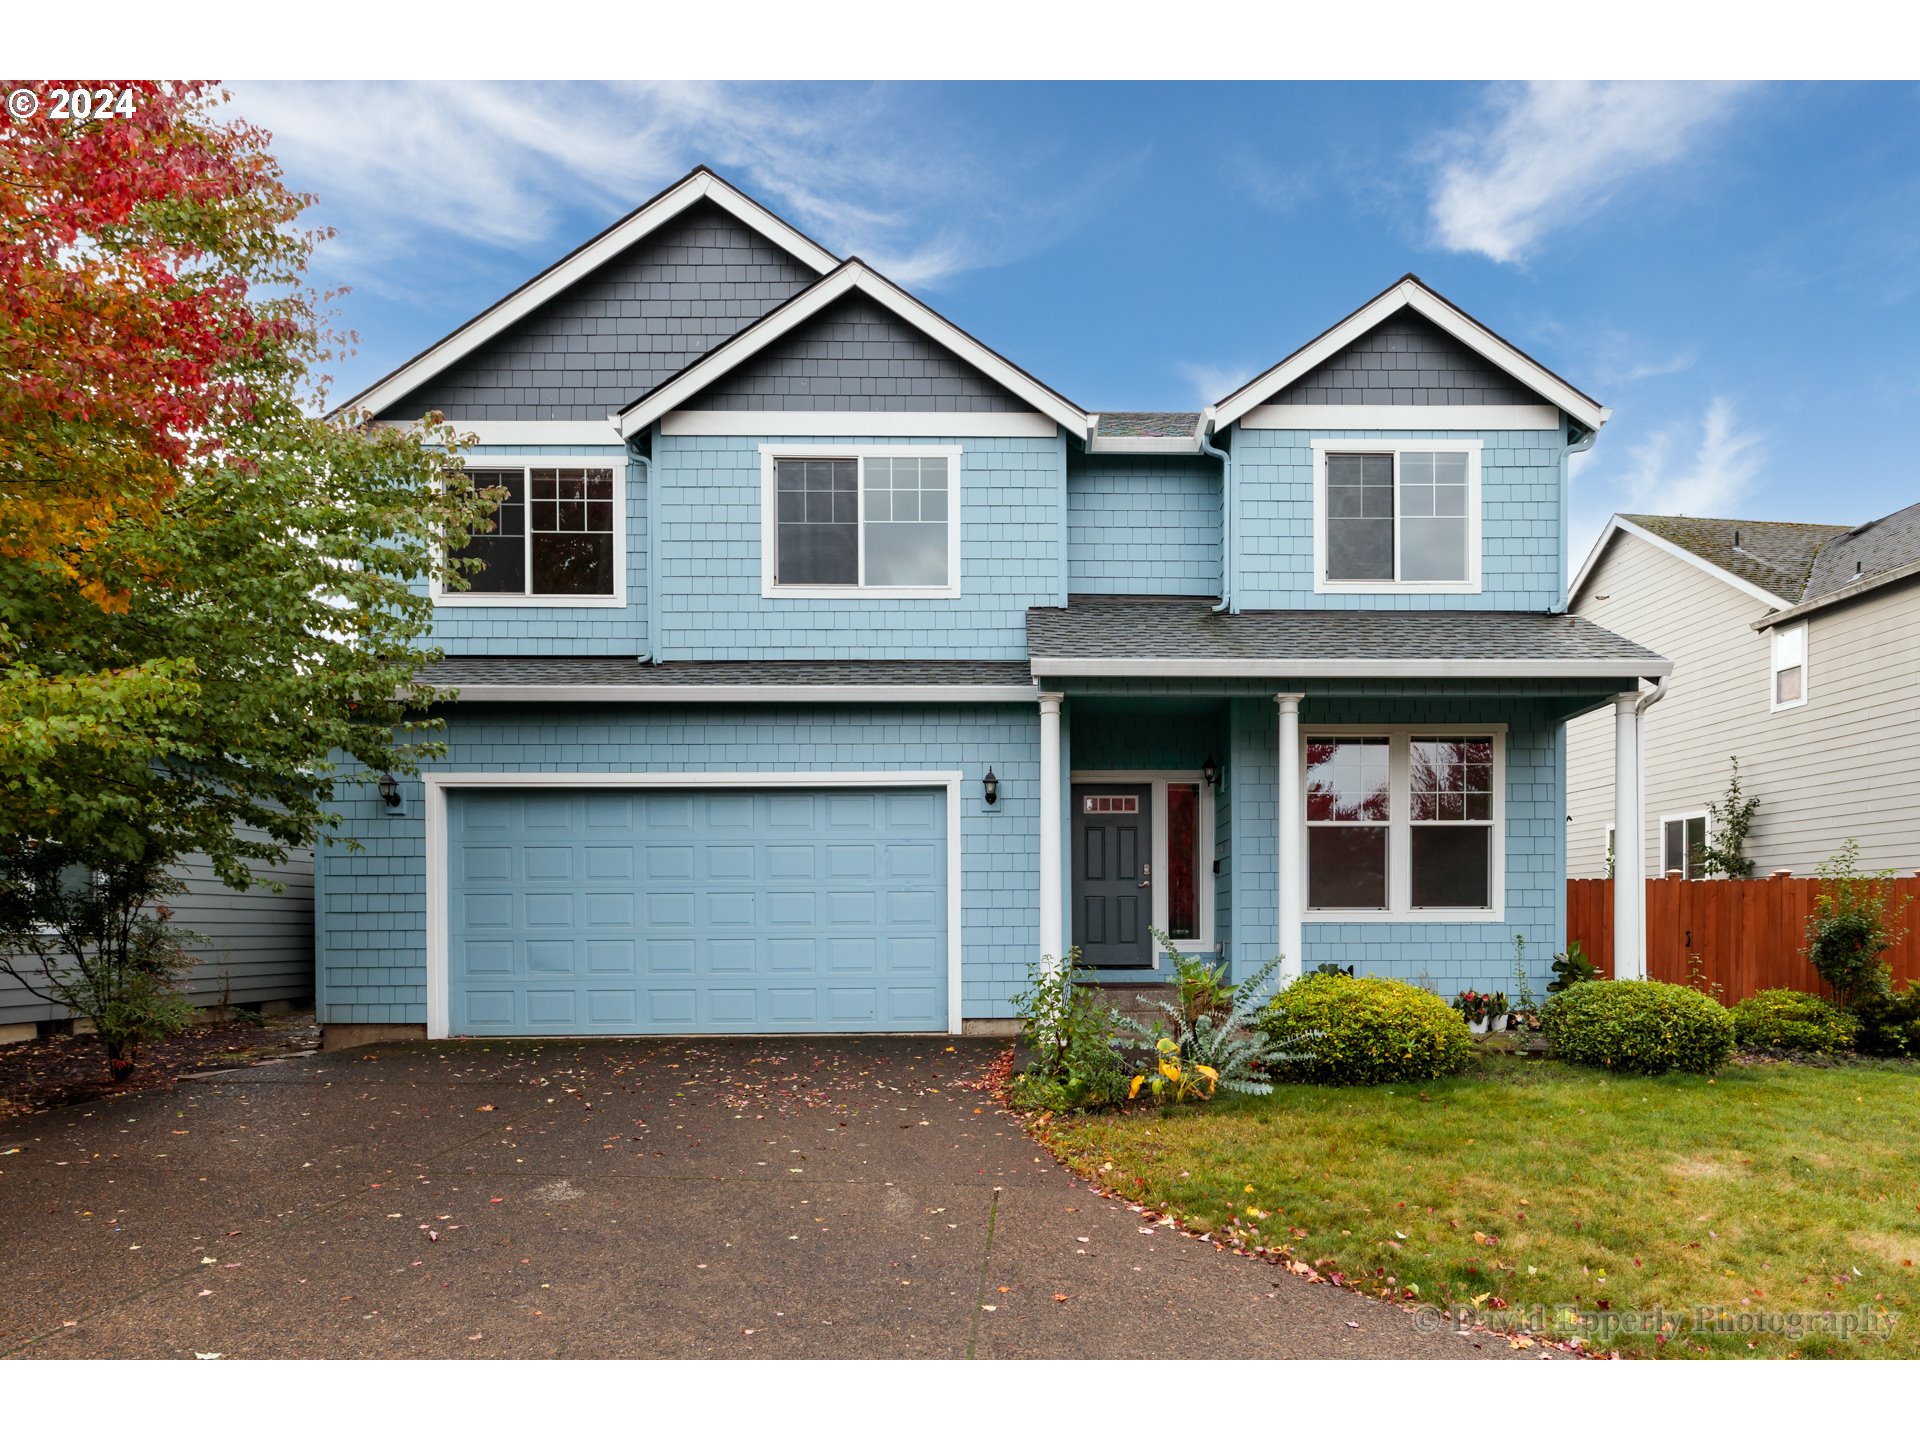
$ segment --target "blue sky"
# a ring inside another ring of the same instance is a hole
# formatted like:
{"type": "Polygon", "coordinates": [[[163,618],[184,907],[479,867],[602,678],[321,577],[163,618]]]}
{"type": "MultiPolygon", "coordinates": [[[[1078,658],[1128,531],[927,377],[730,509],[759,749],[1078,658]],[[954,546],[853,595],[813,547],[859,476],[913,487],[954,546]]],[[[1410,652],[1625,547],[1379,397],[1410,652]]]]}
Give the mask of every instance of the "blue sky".
{"type": "Polygon", "coordinates": [[[239,83],[232,84],[238,111],[270,127],[292,183],[322,197],[314,216],[340,232],[320,253],[315,279],[350,286],[340,319],[361,337],[358,356],[337,370],[336,396],[345,396],[445,333],[695,164],[705,161],[841,254],[859,254],[1077,402],[1095,409],[1198,407],[1268,365],[1409,270],[1612,408],[1615,416],[1574,477],[1574,563],[1614,509],[1855,523],[1920,499],[1908,422],[1920,400],[1920,88],[1894,85],[1060,84],[800,85],[239,83]]]}

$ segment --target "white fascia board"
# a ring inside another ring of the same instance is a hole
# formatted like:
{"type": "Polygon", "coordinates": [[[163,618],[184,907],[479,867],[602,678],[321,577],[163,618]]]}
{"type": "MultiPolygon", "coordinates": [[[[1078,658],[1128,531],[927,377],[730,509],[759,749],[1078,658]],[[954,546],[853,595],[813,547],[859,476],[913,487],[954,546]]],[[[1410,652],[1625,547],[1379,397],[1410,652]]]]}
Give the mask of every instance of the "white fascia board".
{"type": "Polygon", "coordinates": [[[1088,435],[1088,417],[858,261],[849,262],[657,389],[621,415],[622,431],[628,436],[644,430],[740,364],[839,299],[856,290],[877,302],[1077,436],[1088,435]]]}
{"type": "Polygon", "coordinates": [[[1197,438],[1191,436],[1118,436],[1102,437],[1096,436],[1088,443],[1088,454],[1200,454],[1197,438]]]}
{"type": "Polygon", "coordinates": [[[1680,546],[1616,514],[1596,542],[1568,590],[1569,609],[1582,589],[1610,540],[1617,534],[1627,534],[1674,558],[1686,563],[1774,610],[1786,610],[1793,603],[1717,565],[1685,547],[1680,546]]]}
{"type": "Polygon", "coordinates": [[[351,398],[343,405],[378,413],[439,372],[452,365],[699,200],[709,199],[822,275],[838,265],[837,258],[714,175],[701,170],[685,178],[631,216],[372,387],[351,398]]]}
{"type": "Polygon", "coordinates": [[[979,413],[915,411],[862,412],[846,411],[722,411],[673,410],[660,418],[661,433],[668,436],[754,436],[966,438],[985,437],[1054,438],[1059,428],[1055,420],[1039,413],[979,413]]]}
{"type": "MultiPolygon", "coordinates": [[[[478,445],[624,446],[624,439],[615,420],[610,417],[597,420],[524,421],[449,421],[446,425],[457,434],[470,437],[478,445]]],[[[413,431],[421,428],[419,420],[379,421],[380,428],[413,431]]]]}
{"type": "Polygon", "coordinates": [[[1262,677],[1403,679],[1408,678],[1536,678],[1559,679],[1616,678],[1631,675],[1661,676],[1672,673],[1672,662],[1662,659],[1640,662],[1624,660],[1510,660],[1431,658],[1285,660],[1281,659],[1201,659],[1090,657],[1059,658],[1035,656],[1030,662],[1035,677],[1109,676],[1119,678],[1201,678],[1262,677]]]}
{"type": "Polygon", "coordinates": [[[1599,430],[1611,412],[1567,385],[1464,314],[1412,280],[1405,280],[1279,365],[1262,374],[1218,404],[1214,423],[1220,427],[1236,422],[1261,403],[1403,308],[1413,308],[1458,340],[1592,430],[1599,430]]]}
{"type": "Polygon", "coordinates": [[[488,702],[531,703],[560,702],[649,703],[1032,703],[1039,691],[1032,685],[719,685],[607,684],[499,685],[441,686],[455,691],[459,703],[488,702]]]}
{"type": "Polygon", "coordinates": [[[1777,613],[1771,614],[1754,623],[1752,629],[1762,630],[1779,625],[1789,625],[1812,613],[1855,599],[1865,594],[1920,576],[1920,560],[1893,569],[1866,576],[1842,588],[1793,605],[1777,613]]]}
{"type": "Polygon", "coordinates": [[[1556,406],[1394,405],[1339,405],[1282,403],[1256,405],[1240,418],[1242,428],[1268,430],[1347,429],[1559,431],[1561,414],[1556,406]]]}

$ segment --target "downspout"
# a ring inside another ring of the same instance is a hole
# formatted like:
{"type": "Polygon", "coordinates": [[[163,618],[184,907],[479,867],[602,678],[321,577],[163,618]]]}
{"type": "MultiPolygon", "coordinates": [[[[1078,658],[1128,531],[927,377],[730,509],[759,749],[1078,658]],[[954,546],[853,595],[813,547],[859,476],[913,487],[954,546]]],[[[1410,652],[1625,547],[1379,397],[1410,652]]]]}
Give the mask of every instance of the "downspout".
{"type": "MultiPolygon", "coordinates": [[[[1668,691],[1669,677],[1658,677],[1654,688],[1642,696],[1635,704],[1636,725],[1635,729],[1637,752],[1635,766],[1638,791],[1636,807],[1640,822],[1641,834],[1638,849],[1642,880],[1644,885],[1646,856],[1644,848],[1646,808],[1645,801],[1646,753],[1644,719],[1646,711],[1663,698],[1668,691]]],[[[1641,909],[1641,924],[1645,924],[1644,903],[1641,909]]]]}
{"type": "Polygon", "coordinates": [[[658,626],[658,578],[656,560],[658,550],[657,519],[657,499],[651,471],[651,457],[628,445],[628,462],[640,466],[646,490],[646,507],[645,577],[647,588],[646,622],[649,649],[637,656],[637,664],[656,664],[659,645],[658,626]]]}
{"type": "Polygon", "coordinates": [[[1223,543],[1221,600],[1213,609],[1215,613],[1229,610],[1232,603],[1233,579],[1232,519],[1233,513],[1232,466],[1230,453],[1212,444],[1207,438],[1213,424],[1214,410],[1210,406],[1203,412],[1196,430],[1196,439],[1200,452],[1220,461],[1222,468],[1222,535],[1223,543]]]}
{"type": "Polygon", "coordinates": [[[1561,464],[1560,528],[1562,586],[1561,613],[1566,611],[1570,598],[1565,589],[1569,575],[1569,528],[1567,522],[1570,512],[1570,456],[1590,450],[1597,441],[1598,430],[1587,430],[1581,439],[1569,443],[1564,452],[1561,464]]]}

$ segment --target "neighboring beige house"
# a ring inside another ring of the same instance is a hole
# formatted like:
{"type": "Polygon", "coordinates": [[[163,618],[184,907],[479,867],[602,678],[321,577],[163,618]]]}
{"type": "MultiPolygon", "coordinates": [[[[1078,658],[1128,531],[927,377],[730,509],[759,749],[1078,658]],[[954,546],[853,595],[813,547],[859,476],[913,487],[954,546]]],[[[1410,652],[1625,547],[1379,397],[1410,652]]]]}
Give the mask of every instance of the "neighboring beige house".
{"type": "MultiPolygon", "coordinates": [[[[1911,872],[1920,864],[1920,504],[1857,527],[1642,515],[1615,515],[1569,589],[1569,610],[1672,659],[1675,667],[1665,695],[1643,712],[1646,872],[1700,874],[1698,847],[1710,831],[1709,807],[1723,797],[1736,754],[1745,791],[1760,801],[1745,850],[1763,875],[1782,868],[1804,876],[1851,838],[1859,842],[1863,867],[1911,872]]],[[[1569,877],[1609,874],[1614,798],[1614,711],[1610,707],[1567,724],[1569,877]]]]}

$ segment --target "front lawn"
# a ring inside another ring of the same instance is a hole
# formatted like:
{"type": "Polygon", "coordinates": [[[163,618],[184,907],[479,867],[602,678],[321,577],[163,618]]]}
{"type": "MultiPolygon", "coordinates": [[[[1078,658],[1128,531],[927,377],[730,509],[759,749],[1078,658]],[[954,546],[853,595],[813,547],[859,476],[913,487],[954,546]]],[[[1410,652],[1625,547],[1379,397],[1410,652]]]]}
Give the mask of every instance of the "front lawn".
{"type": "Polygon", "coordinates": [[[1882,1316],[1920,1305],[1920,1125],[1920,1069],[1866,1062],[1829,1068],[1784,1064],[1732,1065],[1714,1077],[1632,1078],[1489,1053],[1463,1078],[1360,1090],[1283,1085],[1271,1098],[1227,1097],[1205,1104],[1057,1119],[1045,1135],[1065,1161],[1119,1193],[1178,1214],[1185,1223],[1260,1246],[1290,1246],[1292,1257],[1361,1289],[1412,1303],[1473,1307],[1489,1326],[1586,1337],[1593,1350],[1630,1354],[1920,1357],[1920,1313],[1876,1339],[1768,1332],[1787,1312],[1882,1316]],[[1628,1331],[1625,1313],[1664,1310],[1665,1337],[1628,1331]],[[1707,1307],[1724,1329],[1700,1329],[1695,1307],[1707,1307]]]}

